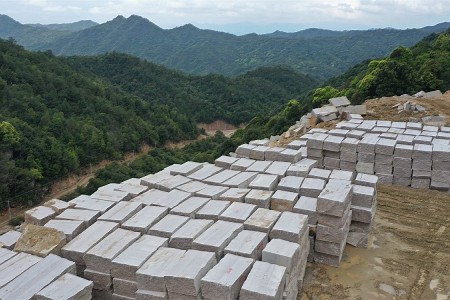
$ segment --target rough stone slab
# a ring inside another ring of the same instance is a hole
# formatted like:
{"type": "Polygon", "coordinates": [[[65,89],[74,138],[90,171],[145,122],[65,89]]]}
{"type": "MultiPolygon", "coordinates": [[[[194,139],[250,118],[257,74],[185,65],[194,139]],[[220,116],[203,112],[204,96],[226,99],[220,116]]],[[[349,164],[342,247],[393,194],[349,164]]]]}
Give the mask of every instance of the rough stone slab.
{"type": "MultiPolygon", "coordinates": [[[[300,257],[300,251],[305,251],[304,247],[300,247],[299,243],[295,243],[279,239],[272,239],[267,245],[262,252],[262,261],[265,262],[282,266],[285,266],[287,274],[290,274],[294,269],[297,264],[300,257]]],[[[308,251],[309,249],[305,250],[308,251]]]]}
{"type": "Polygon", "coordinates": [[[324,188],[325,186],[325,180],[316,178],[305,178],[302,184],[300,191],[300,196],[306,196],[310,197],[317,198],[324,188]]]}
{"type": "Polygon", "coordinates": [[[168,212],[168,208],[164,207],[154,206],[145,206],[145,207],[132,216],[126,221],[121,225],[121,228],[129,230],[136,231],[143,233],[147,232],[149,228],[161,220],[165,216],[166,216],[168,212]]]}
{"type": "MultiPolygon", "coordinates": [[[[335,128],[335,129],[330,130],[328,133],[332,136],[342,137],[345,138],[349,131],[350,130],[344,129],[335,128]]],[[[328,137],[326,140],[327,141],[328,137]]],[[[333,151],[335,150],[330,150],[333,151]]]]}
{"type": "Polygon", "coordinates": [[[243,144],[239,146],[238,147],[235,152],[240,157],[249,157],[250,153],[250,149],[251,150],[257,147],[258,146],[246,144],[243,144]]]}
{"type": "Polygon", "coordinates": [[[360,153],[375,153],[375,148],[377,143],[379,139],[378,137],[371,136],[365,135],[367,136],[364,136],[360,142],[359,142],[357,150],[360,153]]]}
{"type": "Polygon", "coordinates": [[[257,209],[257,206],[252,204],[246,203],[234,202],[220,215],[219,216],[219,220],[242,223],[246,220],[247,220],[250,215],[257,209]]]}
{"type": "Polygon", "coordinates": [[[340,152],[340,157],[338,158],[342,161],[351,162],[356,163],[357,162],[357,158],[358,156],[356,152],[344,151],[344,150],[340,152]]]}
{"type": "Polygon", "coordinates": [[[278,219],[281,214],[280,212],[262,208],[258,208],[244,223],[244,229],[269,233],[278,219]]]}
{"type": "Polygon", "coordinates": [[[160,189],[161,190],[169,192],[173,190],[177,187],[181,185],[183,185],[193,180],[192,179],[181,175],[177,175],[176,176],[172,176],[172,177],[161,181],[156,184],[156,188],[160,189]]]}
{"type": "Polygon", "coordinates": [[[347,209],[342,217],[340,217],[318,213],[317,216],[318,220],[318,224],[321,224],[325,226],[333,227],[337,228],[342,227],[347,219],[347,217],[350,212],[350,206],[348,206],[347,209]]]}
{"type": "Polygon", "coordinates": [[[200,280],[210,269],[216,265],[216,260],[214,253],[195,250],[188,250],[180,259],[178,263],[178,268],[176,269],[165,278],[167,289],[169,293],[169,298],[171,293],[192,296],[197,296],[200,292],[200,280]]]}
{"type": "Polygon", "coordinates": [[[80,265],[85,265],[83,257],[86,252],[94,246],[106,236],[115,230],[119,226],[117,223],[101,221],[98,221],[89,227],[79,235],[62,248],[61,252],[64,257],[73,261],[80,265]]]}
{"type": "Polygon", "coordinates": [[[71,274],[64,274],[59,278],[43,289],[36,294],[35,299],[38,300],[44,300],[61,299],[74,300],[79,299],[84,296],[88,296],[92,294],[93,283],[85,279],[75,276],[71,274]]]}
{"type": "Polygon", "coordinates": [[[229,169],[233,163],[235,163],[238,159],[238,158],[227,156],[221,156],[215,160],[215,166],[219,167],[220,168],[229,169]]]}
{"type": "Polygon", "coordinates": [[[161,181],[172,177],[172,175],[170,175],[170,171],[168,172],[159,172],[155,174],[150,174],[141,178],[141,180],[140,184],[147,186],[151,188],[155,188],[157,183],[161,181]]]}
{"type": "Polygon", "coordinates": [[[93,296],[94,297],[102,299],[110,299],[106,297],[98,297],[94,296],[95,295],[95,291],[99,291],[100,290],[105,292],[105,293],[110,290],[112,294],[112,278],[110,274],[108,273],[103,273],[88,269],[86,269],[85,268],[83,277],[93,282],[93,296]]]}
{"type": "Polygon", "coordinates": [[[260,208],[270,208],[270,201],[272,196],[274,192],[272,191],[264,190],[252,189],[245,197],[245,203],[253,204],[260,208]]]}
{"type": "Polygon", "coordinates": [[[410,135],[414,137],[419,135],[421,134],[421,130],[411,129],[406,129],[403,134],[408,135],[410,135]]]}
{"type": "Polygon", "coordinates": [[[351,104],[347,97],[346,96],[342,96],[340,97],[332,98],[327,101],[332,105],[332,106],[337,107],[347,106],[351,104]]]}
{"type": "Polygon", "coordinates": [[[287,148],[297,150],[303,147],[306,147],[306,141],[300,140],[296,140],[291,142],[287,145],[287,148]]]}
{"type": "Polygon", "coordinates": [[[222,183],[222,185],[234,188],[247,188],[249,185],[255,178],[258,174],[259,173],[253,172],[246,172],[244,171],[229,179],[222,183]]]}
{"type": "MultiPolygon", "coordinates": [[[[119,278],[123,280],[136,281],[136,272],[149,258],[152,255],[161,247],[168,247],[168,239],[149,235],[143,235],[111,261],[111,275],[115,278],[119,278]]],[[[117,293],[123,295],[127,295],[121,293],[117,293]]]]}
{"type": "Polygon", "coordinates": [[[66,244],[66,238],[63,232],[56,230],[56,229],[33,225],[34,224],[28,224],[23,228],[21,237],[18,240],[14,248],[14,251],[19,252],[23,252],[43,257],[47,256],[51,253],[59,255],[62,247],[66,244]]]}
{"type": "Polygon", "coordinates": [[[117,202],[130,200],[132,197],[131,193],[121,191],[113,190],[97,190],[96,192],[91,195],[91,198],[109,201],[113,202],[117,202]]]}
{"type": "Polygon", "coordinates": [[[148,233],[154,235],[167,238],[170,238],[172,234],[184,225],[189,219],[189,218],[185,216],[173,215],[170,214],[165,216],[158,222],[149,229],[148,233]]]}
{"type": "Polygon", "coordinates": [[[307,148],[307,154],[308,158],[313,157],[319,157],[319,158],[324,156],[324,150],[320,149],[311,148],[307,148]]]}
{"type": "Polygon", "coordinates": [[[420,144],[416,144],[415,143],[413,152],[412,157],[415,160],[430,160],[431,162],[432,156],[433,147],[432,145],[420,144]]]}
{"type": "Polygon", "coordinates": [[[221,195],[219,196],[219,200],[223,200],[233,202],[244,202],[245,197],[250,191],[250,189],[242,188],[231,188],[225,192],[221,195]]]}
{"type": "Polygon", "coordinates": [[[293,212],[305,215],[309,216],[308,217],[308,223],[309,225],[313,225],[317,224],[317,198],[307,197],[302,195],[296,203],[292,210],[293,212]]]}
{"type": "Polygon", "coordinates": [[[249,188],[256,189],[274,191],[278,183],[278,177],[277,175],[265,174],[259,174],[249,183],[249,188]]]}
{"type": "Polygon", "coordinates": [[[108,210],[115,205],[115,203],[111,201],[103,200],[96,199],[86,195],[82,195],[68,202],[75,208],[78,209],[84,209],[100,211],[102,213],[106,212],[108,210]]]}
{"type": "Polygon", "coordinates": [[[128,180],[119,184],[117,188],[114,190],[127,192],[133,196],[134,197],[148,190],[150,188],[148,187],[140,184],[140,179],[134,178],[132,178],[128,180]]]}
{"type": "Polygon", "coordinates": [[[413,145],[414,136],[401,134],[402,135],[398,135],[397,140],[397,144],[413,145]]]}
{"type": "Polygon", "coordinates": [[[177,187],[178,190],[184,191],[190,193],[195,193],[207,187],[208,187],[208,185],[199,181],[192,181],[177,187]]]}
{"type": "Polygon", "coordinates": [[[396,140],[392,139],[384,138],[380,138],[377,142],[375,148],[375,153],[379,154],[392,155],[393,155],[396,143],[396,140]]]}
{"type": "Polygon", "coordinates": [[[340,157],[340,152],[338,151],[333,151],[323,150],[323,154],[324,158],[332,158],[339,159],[340,157]]]}
{"type": "Polygon", "coordinates": [[[318,263],[332,266],[337,267],[339,267],[342,257],[342,255],[338,256],[335,256],[317,252],[314,255],[314,262],[318,263]]]}
{"type": "Polygon", "coordinates": [[[413,159],[412,168],[414,170],[431,171],[432,169],[432,162],[433,161],[429,160],[413,159]]]}
{"type": "Polygon", "coordinates": [[[243,230],[243,224],[219,220],[209,228],[193,241],[193,249],[206,251],[216,252],[216,256],[219,260],[223,255],[223,250],[234,237],[236,237],[239,232],[243,230]]]}
{"type": "Polygon", "coordinates": [[[292,176],[287,176],[283,178],[279,182],[278,186],[278,190],[288,191],[292,192],[296,192],[299,193],[301,185],[304,179],[304,177],[292,176]]]}
{"type": "Polygon", "coordinates": [[[340,160],[341,159],[337,158],[324,157],[324,167],[330,169],[336,169],[340,167],[340,160]]]}
{"type": "Polygon", "coordinates": [[[407,178],[411,179],[412,175],[412,171],[411,167],[408,168],[394,167],[393,173],[394,177],[394,182],[395,180],[395,178],[401,178],[399,177],[407,178]]]}
{"type": "Polygon", "coordinates": [[[256,161],[253,159],[245,158],[241,158],[239,159],[231,165],[230,169],[233,170],[240,171],[244,171],[254,163],[256,161]]]}
{"type": "Polygon", "coordinates": [[[202,296],[206,299],[216,299],[218,300],[235,299],[239,298],[239,293],[244,282],[243,279],[247,277],[253,265],[254,260],[249,258],[238,256],[231,254],[226,254],[223,259],[219,261],[217,265],[212,268],[201,280],[201,284],[202,296]]]}
{"type": "Polygon", "coordinates": [[[178,190],[175,189],[154,200],[152,205],[160,206],[164,207],[173,208],[175,207],[188,198],[192,196],[192,193],[190,193],[178,190]]]}
{"type": "Polygon", "coordinates": [[[324,141],[322,150],[326,150],[328,151],[339,152],[340,150],[341,144],[344,139],[345,138],[341,136],[337,136],[329,135],[324,141]]]}
{"type": "Polygon", "coordinates": [[[291,163],[287,162],[279,161],[275,161],[266,169],[265,173],[268,174],[278,175],[278,176],[282,177],[286,176],[286,173],[289,168],[291,165],[291,163]]]}
{"type": "Polygon", "coordinates": [[[98,220],[117,222],[117,223],[121,224],[127,220],[132,216],[138,212],[142,207],[142,204],[138,202],[123,201],[118,203],[113,207],[105,213],[98,218],[98,220]]]}
{"type": "Polygon", "coordinates": [[[300,243],[304,234],[308,232],[308,216],[290,212],[283,212],[269,234],[270,239],[281,239],[289,241],[296,243],[300,243]]]}
{"type": "Polygon", "coordinates": [[[306,177],[312,168],[315,168],[318,164],[319,163],[315,160],[314,160],[306,158],[298,162],[294,164],[293,164],[288,168],[287,173],[288,176],[293,176],[306,177]]]}
{"type": "Polygon", "coordinates": [[[448,182],[435,181],[431,180],[430,187],[430,189],[434,190],[443,191],[449,191],[450,187],[450,183],[448,182]]]}
{"type": "Polygon", "coordinates": [[[433,137],[429,136],[426,136],[421,133],[421,135],[418,135],[414,137],[414,142],[413,140],[414,145],[418,144],[425,145],[431,145],[432,143],[433,137]]]}
{"type": "Polygon", "coordinates": [[[254,264],[252,269],[248,275],[241,289],[239,299],[255,299],[268,300],[281,299],[283,293],[286,280],[286,268],[278,265],[272,264],[266,262],[256,261],[254,264]]]}
{"type": "Polygon", "coordinates": [[[298,192],[292,192],[281,190],[277,190],[272,196],[270,209],[271,208],[272,210],[281,211],[279,212],[286,211],[292,211],[293,208],[295,204],[298,199],[298,192]]]}
{"type": "Polygon", "coordinates": [[[169,243],[170,247],[188,250],[192,248],[192,244],[193,240],[197,238],[201,234],[211,226],[214,222],[213,220],[199,219],[191,219],[186,223],[171,236],[169,243]]]}
{"type": "Polygon", "coordinates": [[[265,158],[265,153],[269,148],[270,147],[259,145],[258,146],[250,150],[249,157],[249,158],[257,160],[264,160],[265,158]]]}
{"type": "Polygon", "coordinates": [[[88,251],[84,256],[84,260],[87,268],[93,271],[109,274],[111,267],[111,261],[124,250],[140,237],[140,233],[122,229],[118,228],[107,236],[101,241],[88,251]]]}
{"type": "Polygon", "coordinates": [[[372,163],[372,165],[375,161],[375,153],[358,153],[357,160],[358,158],[358,162],[363,163],[372,163]]]}
{"type": "Polygon", "coordinates": [[[346,236],[344,240],[339,243],[335,243],[318,240],[316,238],[315,243],[315,253],[320,253],[338,257],[341,256],[345,247],[346,241],[346,236]]]}
{"type": "Polygon", "coordinates": [[[168,296],[167,295],[167,291],[163,292],[158,292],[145,290],[139,289],[136,292],[136,300],[166,300],[168,296]]]}
{"type": "Polygon", "coordinates": [[[234,170],[224,170],[212,176],[205,179],[204,182],[209,184],[218,185],[239,174],[241,172],[234,170]]]}
{"type": "MultiPolygon", "coordinates": [[[[173,273],[179,268],[179,261],[186,251],[178,249],[172,248],[161,247],[140,267],[136,273],[136,280],[138,289],[137,294],[138,297],[139,290],[149,291],[166,293],[166,286],[164,278],[173,273]]],[[[140,298],[143,299],[153,299],[151,298],[140,298]]]]}
{"type": "Polygon", "coordinates": [[[334,169],[331,173],[329,178],[332,179],[337,179],[342,180],[353,181],[355,177],[355,173],[350,171],[346,171],[334,169]]]}
{"type": "Polygon", "coordinates": [[[75,263],[72,262],[58,256],[51,254],[46,257],[35,264],[4,286],[0,291],[0,299],[32,299],[34,295],[65,273],[75,273],[75,263]]]}
{"type": "Polygon", "coordinates": [[[356,171],[360,173],[373,174],[375,170],[374,169],[374,163],[366,163],[359,161],[358,162],[356,165],[356,171]]]}
{"type": "Polygon", "coordinates": [[[218,220],[218,216],[224,211],[228,208],[227,207],[232,203],[228,201],[218,200],[211,200],[207,203],[196,213],[195,218],[199,219],[203,219],[218,220]]]}
{"type": "Polygon", "coordinates": [[[71,220],[64,220],[54,219],[47,222],[44,226],[44,227],[53,228],[60,231],[64,233],[68,242],[78,235],[83,231],[86,229],[86,225],[83,221],[71,220]]]}
{"type": "Polygon", "coordinates": [[[413,178],[422,179],[431,179],[431,170],[413,170],[413,178]]]}
{"type": "Polygon", "coordinates": [[[68,202],[57,199],[53,199],[49,200],[43,204],[44,206],[49,207],[55,211],[56,213],[60,213],[66,209],[69,208],[73,207],[73,205],[68,202]]]}
{"type": "Polygon", "coordinates": [[[167,196],[168,192],[159,190],[157,189],[152,189],[136,197],[131,199],[132,200],[129,201],[142,203],[146,205],[152,205],[153,203],[161,198],[165,199],[167,196]]]}
{"type": "Polygon", "coordinates": [[[187,176],[197,171],[203,167],[203,164],[196,162],[190,161],[188,161],[184,163],[183,164],[176,167],[172,170],[170,172],[171,175],[178,175],[187,176]]]}
{"type": "Polygon", "coordinates": [[[395,157],[393,159],[393,164],[394,168],[398,168],[411,169],[412,167],[412,160],[411,158],[395,157]]]}
{"type": "Polygon", "coordinates": [[[11,257],[7,260],[1,254],[1,249],[0,252],[0,288],[4,287],[8,283],[31,267],[37,263],[43,259],[33,255],[22,253],[11,252],[11,257]]]}
{"type": "Polygon", "coordinates": [[[336,216],[342,216],[350,203],[351,198],[352,194],[352,186],[351,181],[339,180],[330,180],[318,197],[317,206],[317,210],[319,213],[331,215],[336,216]]]}
{"type": "Polygon", "coordinates": [[[411,185],[411,177],[401,177],[394,175],[393,178],[393,183],[394,185],[409,186],[411,185]]]}
{"type": "Polygon", "coordinates": [[[340,169],[343,170],[354,172],[356,171],[356,163],[354,162],[349,162],[341,160],[340,165],[340,169]]]}
{"type": "Polygon", "coordinates": [[[21,234],[20,232],[13,230],[11,230],[1,235],[0,236],[0,248],[5,248],[11,250],[13,249],[18,239],[20,238],[21,234]]]}
{"type": "Polygon", "coordinates": [[[251,172],[256,172],[261,173],[265,172],[272,162],[273,161],[255,161],[251,166],[246,169],[246,171],[251,172]]]}
{"type": "Polygon", "coordinates": [[[97,219],[101,212],[99,211],[83,209],[66,209],[66,210],[61,213],[61,214],[57,215],[55,219],[74,220],[82,221],[88,226],[92,225],[97,219]]]}
{"type": "Polygon", "coordinates": [[[134,281],[130,281],[117,278],[113,278],[113,287],[114,289],[113,300],[119,300],[117,299],[124,300],[135,299],[136,295],[137,287],[137,283],[134,281]]]}
{"type": "Polygon", "coordinates": [[[376,174],[380,174],[378,173],[385,174],[390,174],[394,171],[393,170],[392,164],[385,164],[375,163],[375,167],[374,170],[376,174]]]}
{"type": "Polygon", "coordinates": [[[209,177],[210,177],[218,173],[224,169],[220,167],[210,164],[206,164],[201,169],[196,172],[193,173],[187,176],[190,178],[194,180],[202,181],[209,177]]]}
{"type": "Polygon", "coordinates": [[[375,214],[376,210],[376,201],[374,201],[372,207],[369,208],[365,207],[357,206],[353,205],[351,206],[352,216],[352,221],[356,221],[364,223],[371,223],[375,214]]]}
{"type": "Polygon", "coordinates": [[[352,212],[350,212],[347,216],[344,225],[341,227],[332,227],[319,224],[317,225],[316,232],[316,242],[317,240],[324,241],[334,243],[339,243],[339,244],[346,239],[348,233],[350,228],[350,224],[352,220],[352,212]]]}
{"type": "Polygon", "coordinates": [[[265,151],[265,160],[268,161],[280,161],[281,152],[285,150],[285,148],[277,147],[271,147],[265,151]]]}
{"type": "Polygon", "coordinates": [[[431,181],[428,177],[428,179],[415,178],[412,178],[411,185],[412,188],[423,189],[429,189],[431,181]]]}
{"type": "Polygon", "coordinates": [[[306,176],[309,178],[317,178],[325,180],[329,180],[328,179],[331,173],[331,170],[327,170],[318,168],[312,168],[308,175],[306,176]]]}
{"type": "Polygon", "coordinates": [[[228,253],[251,258],[257,260],[261,259],[262,251],[266,246],[268,242],[268,234],[260,231],[243,230],[231,241],[225,249],[223,253],[228,254],[228,253]]]}
{"type": "Polygon", "coordinates": [[[378,182],[378,177],[375,175],[359,173],[356,175],[355,182],[353,183],[364,186],[376,187],[376,186],[378,182]]]}
{"type": "Polygon", "coordinates": [[[393,175],[391,174],[384,174],[378,173],[375,175],[377,175],[379,179],[379,183],[382,184],[388,185],[392,185],[393,181],[393,175]]]}
{"type": "Polygon", "coordinates": [[[56,212],[52,209],[48,207],[44,206],[38,206],[33,208],[26,211],[25,214],[25,223],[30,224],[42,226],[46,223],[56,215],[56,212]]]}
{"type": "Polygon", "coordinates": [[[302,159],[303,156],[307,156],[302,154],[305,152],[301,149],[296,150],[292,149],[285,149],[280,153],[280,157],[279,160],[283,162],[295,163],[302,159]]]}
{"type": "Polygon", "coordinates": [[[209,198],[199,197],[191,197],[172,209],[171,209],[170,213],[172,214],[184,216],[192,218],[194,218],[197,211],[201,209],[209,200],[209,198]]]}
{"type": "Polygon", "coordinates": [[[209,186],[195,193],[196,196],[210,198],[215,200],[219,198],[220,196],[221,195],[229,189],[228,187],[212,185],[207,185],[209,186]]]}
{"type": "Polygon", "coordinates": [[[1,248],[0,249],[0,265],[16,255],[18,253],[7,249],[1,248]]]}
{"type": "Polygon", "coordinates": [[[354,186],[353,184],[353,194],[351,200],[352,205],[353,205],[371,208],[374,201],[376,197],[376,189],[373,187],[364,186],[355,184],[354,186]]]}
{"type": "Polygon", "coordinates": [[[249,143],[250,145],[261,146],[267,146],[269,144],[270,140],[266,138],[265,139],[255,140],[250,141],[249,143]]]}

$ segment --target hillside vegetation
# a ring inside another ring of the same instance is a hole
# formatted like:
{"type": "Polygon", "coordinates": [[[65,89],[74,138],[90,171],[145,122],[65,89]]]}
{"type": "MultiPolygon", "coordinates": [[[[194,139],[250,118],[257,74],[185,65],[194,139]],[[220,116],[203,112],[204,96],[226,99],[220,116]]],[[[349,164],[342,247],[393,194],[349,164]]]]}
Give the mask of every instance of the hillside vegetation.
{"type": "Polygon", "coordinates": [[[251,34],[240,36],[209,30],[202,30],[190,24],[168,30],[163,29],[144,18],[137,16],[126,18],[119,16],[109,22],[71,33],[55,31],[18,24],[13,20],[4,16],[0,20],[0,37],[6,38],[11,36],[31,50],[51,50],[57,55],[96,55],[114,51],[128,54],[189,73],[202,75],[212,73],[227,75],[238,75],[261,66],[286,65],[320,80],[324,80],[340,74],[353,65],[367,59],[385,56],[400,45],[411,46],[430,33],[445,30],[450,24],[440,24],[419,29],[396,30],[392,29],[384,29],[353,31],[335,31],[312,29],[291,33],[276,32],[272,34],[262,35],[251,34]],[[14,24],[10,30],[3,23],[14,24]],[[28,34],[32,31],[33,35],[28,34]]]}
{"type": "Polygon", "coordinates": [[[413,94],[421,90],[427,91],[439,89],[443,91],[450,89],[450,29],[440,34],[431,34],[411,48],[401,47],[396,48],[388,57],[363,62],[353,67],[343,74],[326,82],[323,86],[317,89],[312,96],[315,103],[319,104],[334,96],[345,95],[355,103],[360,103],[366,99],[406,94],[413,94]]]}
{"type": "Polygon", "coordinates": [[[0,208],[4,208],[8,198],[13,206],[19,203],[30,204],[40,199],[54,180],[89,165],[105,159],[120,159],[125,152],[137,151],[144,144],[161,147],[167,141],[177,141],[196,138],[198,134],[196,122],[219,118],[237,123],[250,121],[257,112],[266,115],[295,97],[316,86],[316,81],[285,68],[271,68],[259,70],[234,78],[212,75],[203,77],[186,75],[121,54],[110,54],[99,57],[81,58],[58,58],[47,52],[32,53],[10,41],[0,40],[0,208]],[[284,73],[290,80],[281,80],[284,73]]]}

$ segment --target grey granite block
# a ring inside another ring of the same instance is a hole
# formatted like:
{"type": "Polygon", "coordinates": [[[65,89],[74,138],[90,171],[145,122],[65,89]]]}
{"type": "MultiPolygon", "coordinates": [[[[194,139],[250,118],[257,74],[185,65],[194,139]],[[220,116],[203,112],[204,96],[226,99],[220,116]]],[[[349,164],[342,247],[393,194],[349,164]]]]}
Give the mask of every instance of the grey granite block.
{"type": "Polygon", "coordinates": [[[184,249],[187,250],[192,248],[192,244],[193,240],[197,238],[201,234],[211,226],[214,222],[213,220],[201,219],[191,219],[180,228],[174,233],[172,235],[170,239],[169,245],[174,248],[184,249]]]}
{"type": "Polygon", "coordinates": [[[272,196],[274,192],[272,191],[264,190],[252,189],[245,197],[245,203],[253,204],[261,208],[270,208],[270,201],[272,196]]]}
{"type": "Polygon", "coordinates": [[[184,225],[189,219],[189,218],[185,216],[173,215],[170,214],[165,216],[158,222],[151,227],[150,228],[148,232],[150,234],[162,237],[169,238],[171,237],[171,235],[184,225]]]}
{"type": "Polygon", "coordinates": [[[260,231],[242,230],[232,241],[225,247],[224,254],[233,254],[241,256],[246,257],[252,258],[256,260],[261,260],[262,251],[266,246],[268,242],[268,234],[260,231]]]}
{"type": "Polygon", "coordinates": [[[218,220],[218,216],[232,203],[228,201],[218,200],[211,200],[207,203],[196,213],[195,218],[199,219],[203,219],[218,220]]]}
{"type": "Polygon", "coordinates": [[[281,190],[277,190],[272,196],[270,208],[273,210],[280,211],[292,211],[293,208],[295,204],[298,199],[298,192],[292,192],[281,190]]]}
{"type": "Polygon", "coordinates": [[[219,216],[219,220],[242,223],[257,209],[257,206],[252,204],[246,203],[234,202],[229,206],[228,206],[226,210],[221,214],[219,216]]]}
{"type": "Polygon", "coordinates": [[[231,165],[230,169],[233,170],[240,171],[244,171],[249,167],[255,162],[255,160],[247,158],[241,158],[239,159],[231,165]]]}
{"type": "Polygon", "coordinates": [[[281,266],[259,261],[255,261],[254,265],[243,285],[240,292],[239,299],[257,299],[266,300],[281,299],[284,289],[286,278],[286,268],[281,266]]]}
{"type": "Polygon", "coordinates": [[[245,197],[250,191],[250,189],[242,188],[230,188],[230,189],[226,191],[226,192],[219,196],[219,200],[224,200],[232,202],[244,202],[245,197]]]}
{"type": "Polygon", "coordinates": [[[253,266],[254,260],[249,258],[238,256],[231,254],[226,254],[223,259],[218,262],[201,280],[201,286],[202,296],[206,299],[216,299],[220,300],[231,299],[238,299],[240,291],[245,279],[253,266]]]}
{"type": "Polygon", "coordinates": [[[295,205],[292,211],[296,213],[302,214],[308,216],[308,224],[313,225],[317,224],[317,198],[308,197],[304,196],[301,196],[295,205]]]}
{"type": "Polygon", "coordinates": [[[143,233],[147,232],[149,228],[161,220],[167,214],[169,209],[167,207],[151,206],[146,206],[141,210],[131,217],[121,225],[122,228],[134,231],[138,231],[143,233]]]}
{"type": "Polygon", "coordinates": [[[93,283],[87,280],[68,273],[63,275],[40,291],[35,295],[34,299],[39,300],[62,299],[74,300],[77,299],[83,299],[83,297],[87,297],[91,296],[93,287],[93,283]]]}
{"type": "Polygon", "coordinates": [[[218,165],[206,164],[202,168],[195,172],[189,175],[188,174],[188,178],[195,180],[202,181],[209,177],[210,177],[218,173],[224,169],[218,165]]]}
{"type": "Polygon", "coordinates": [[[318,197],[317,206],[317,211],[322,214],[326,214],[335,216],[339,217],[343,215],[347,208],[350,203],[352,195],[352,186],[351,181],[339,180],[333,179],[335,180],[330,180],[318,197]]]}
{"type": "Polygon", "coordinates": [[[300,196],[317,197],[325,187],[325,180],[316,178],[305,178],[302,184],[300,191],[300,196]]]}
{"type": "Polygon", "coordinates": [[[84,222],[86,226],[92,225],[97,219],[100,214],[100,211],[91,210],[83,209],[66,209],[66,210],[61,213],[62,214],[57,215],[55,219],[68,220],[73,220],[82,221],[84,222]]]}
{"type": "Polygon", "coordinates": [[[283,212],[269,234],[270,239],[274,239],[276,238],[285,240],[290,241],[296,243],[301,243],[303,237],[308,231],[308,216],[296,213],[290,212],[283,212]]]}
{"type": "Polygon", "coordinates": [[[244,229],[269,233],[278,219],[281,214],[280,212],[262,208],[258,208],[244,223],[244,229]]]}
{"type": "Polygon", "coordinates": [[[170,210],[171,215],[172,214],[184,216],[191,218],[194,218],[196,213],[210,200],[209,198],[199,197],[191,197],[186,200],[177,206],[170,210]]]}

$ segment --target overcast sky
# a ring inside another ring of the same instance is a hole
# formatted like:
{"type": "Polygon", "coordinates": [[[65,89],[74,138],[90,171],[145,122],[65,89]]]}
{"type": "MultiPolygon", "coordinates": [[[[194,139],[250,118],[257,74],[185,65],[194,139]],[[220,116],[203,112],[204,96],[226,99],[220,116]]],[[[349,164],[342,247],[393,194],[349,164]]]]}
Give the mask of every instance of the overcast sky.
{"type": "Polygon", "coordinates": [[[238,34],[254,32],[259,33],[272,32],[276,30],[293,31],[314,27],[342,30],[347,29],[359,29],[392,27],[397,28],[415,28],[431,25],[450,20],[450,0],[308,0],[150,0],[0,0],[0,13],[8,15],[22,23],[65,23],[88,19],[101,23],[108,21],[118,15],[129,16],[133,14],[143,16],[163,28],[171,28],[188,23],[194,24],[198,27],[227,31],[238,34]]]}

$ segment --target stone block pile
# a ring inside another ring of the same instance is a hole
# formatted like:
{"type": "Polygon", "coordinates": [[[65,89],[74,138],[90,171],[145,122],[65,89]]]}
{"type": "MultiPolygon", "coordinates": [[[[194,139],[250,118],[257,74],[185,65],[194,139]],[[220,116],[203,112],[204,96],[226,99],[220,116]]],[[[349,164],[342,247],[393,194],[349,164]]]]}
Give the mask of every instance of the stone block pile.
{"type": "Polygon", "coordinates": [[[383,184],[394,184],[416,188],[433,189],[445,191],[449,191],[450,187],[450,127],[424,125],[420,123],[408,122],[398,122],[367,120],[360,118],[352,118],[351,120],[338,123],[335,129],[328,130],[322,129],[313,129],[296,141],[290,144],[306,145],[307,157],[318,161],[318,166],[327,169],[339,169],[377,175],[383,184]]]}
{"type": "MultiPolygon", "coordinates": [[[[63,245],[58,244],[58,256],[51,254],[45,258],[54,257],[70,263],[70,271],[55,277],[52,284],[35,291],[43,299],[51,298],[66,280],[73,281],[74,290],[78,289],[81,296],[89,287],[94,298],[107,299],[296,299],[302,284],[310,249],[310,226],[316,227],[317,218],[316,208],[298,201],[303,196],[318,197],[329,180],[306,176],[313,170],[312,176],[323,176],[314,169],[316,162],[305,158],[294,164],[283,161],[265,161],[248,158],[224,157],[218,158],[215,165],[190,162],[180,165],[173,165],[156,174],[118,184],[111,184],[101,188],[90,196],[82,195],[66,203],[53,200],[52,205],[46,204],[26,212],[28,226],[59,232],[63,239],[63,245]],[[66,273],[77,274],[76,280],[69,276],[60,277],[66,273]],[[82,285],[78,279],[84,280],[89,286],[82,285]],[[45,210],[53,205],[52,212],[45,210]]],[[[10,233],[0,238],[5,246],[11,247],[18,234],[10,233]]]]}

